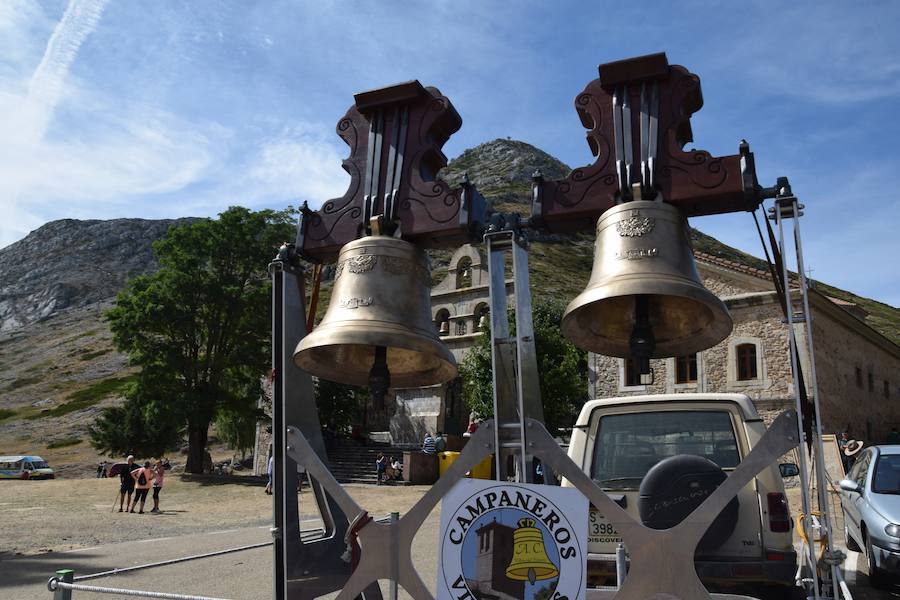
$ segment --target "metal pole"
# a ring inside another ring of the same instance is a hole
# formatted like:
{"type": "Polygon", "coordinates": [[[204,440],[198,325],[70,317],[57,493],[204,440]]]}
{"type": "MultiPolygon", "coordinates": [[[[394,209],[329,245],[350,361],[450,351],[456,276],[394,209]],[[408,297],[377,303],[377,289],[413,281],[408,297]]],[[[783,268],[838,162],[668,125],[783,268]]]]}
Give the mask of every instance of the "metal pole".
{"type": "MultiPolygon", "coordinates": [[[[789,282],[789,272],[784,251],[784,236],[781,209],[776,199],[774,213],[779,236],[779,248],[782,258],[783,281],[786,301],[786,312],[788,324],[789,342],[792,370],[795,378],[794,385],[795,404],[798,415],[803,415],[799,387],[799,383],[796,378],[798,372],[797,357],[797,349],[793,321],[793,306],[789,282]]],[[[809,542],[807,547],[809,564],[813,581],[813,596],[815,600],[819,600],[819,586],[811,524],[808,471],[806,452],[802,446],[805,439],[802,422],[802,418],[798,418],[798,438],[801,444],[799,454],[801,465],[800,471],[802,508],[806,517],[803,521],[804,531],[809,542]]]]}
{"type": "Polygon", "coordinates": [[[615,555],[616,559],[616,574],[617,588],[621,588],[625,579],[627,570],[626,559],[626,553],[624,544],[620,542],[617,546],[615,555]]]}
{"type": "MultiPolygon", "coordinates": [[[[390,591],[390,600],[398,600],[398,563],[397,556],[399,540],[397,539],[399,531],[397,527],[393,527],[392,532],[392,551],[394,554],[394,558],[392,561],[392,569],[390,591]]],[[[390,512],[390,524],[396,524],[399,520],[399,512],[390,512]]]]}
{"type": "MultiPolygon", "coordinates": [[[[817,383],[817,375],[813,336],[812,316],[809,305],[808,284],[805,274],[799,223],[800,215],[799,208],[796,198],[792,202],[792,209],[794,213],[794,229],[795,247],[801,294],[803,302],[807,337],[808,354],[810,365],[811,386],[815,413],[816,473],[817,488],[819,502],[823,515],[824,527],[827,541],[826,550],[829,557],[833,556],[832,518],[828,499],[827,474],[824,462],[824,447],[822,441],[822,433],[820,405],[817,383]]],[[[837,584],[839,570],[837,565],[830,560],[832,585],[837,584]]]]}
{"type": "MultiPolygon", "coordinates": [[[[59,581],[70,584],[74,582],[74,570],[68,569],[56,570],[56,574],[59,581]]],[[[53,597],[53,600],[72,600],[72,593],[71,589],[60,587],[56,587],[53,597]]]]}

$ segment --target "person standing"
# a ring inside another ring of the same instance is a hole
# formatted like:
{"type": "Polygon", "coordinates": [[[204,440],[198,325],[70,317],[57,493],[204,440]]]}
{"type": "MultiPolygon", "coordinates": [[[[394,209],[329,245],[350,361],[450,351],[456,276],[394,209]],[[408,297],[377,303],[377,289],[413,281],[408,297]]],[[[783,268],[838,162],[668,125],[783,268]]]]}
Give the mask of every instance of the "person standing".
{"type": "Polygon", "coordinates": [[[134,499],[129,512],[134,513],[135,508],[140,500],[140,507],[139,514],[143,514],[145,502],[153,480],[154,474],[150,467],[151,465],[150,461],[146,461],[143,467],[135,469],[131,472],[131,476],[135,483],[135,492],[134,499]]]}
{"type": "Polygon", "coordinates": [[[376,458],[376,465],[377,485],[381,485],[385,478],[385,474],[388,464],[386,456],[383,453],[379,452],[376,458]]]}
{"type": "Polygon", "coordinates": [[[128,455],[126,464],[119,473],[120,481],[120,496],[119,500],[120,504],[119,512],[123,512],[123,503],[126,507],[130,507],[133,493],[135,488],[135,482],[131,475],[134,465],[134,455],[128,455]],[[127,492],[127,503],[125,503],[126,494],[127,492]]]}
{"type": "Polygon", "coordinates": [[[265,489],[265,493],[272,496],[274,459],[274,454],[270,454],[267,463],[267,474],[268,480],[265,489]]]}
{"type": "Polygon", "coordinates": [[[162,460],[158,459],[153,470],[153,496],[152,496],[154,505],[150,512],[153,513],[157,513],[161,512],[159,508],[159,495],[164,482],[164,471],[165,471],[162,460]]]}

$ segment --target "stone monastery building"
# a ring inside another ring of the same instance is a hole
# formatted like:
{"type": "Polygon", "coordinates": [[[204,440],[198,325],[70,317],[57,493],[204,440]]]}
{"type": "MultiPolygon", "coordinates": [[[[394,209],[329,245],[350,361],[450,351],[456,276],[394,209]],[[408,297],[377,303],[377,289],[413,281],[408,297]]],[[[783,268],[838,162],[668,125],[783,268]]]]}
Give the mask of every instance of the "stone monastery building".
{"type": "MultiPolygon", "coordinates": [[[[593,398],[647,394],[689,392],[739,392],[751,396],[766,421],[794,403],[787,327],[769,273],[744,264],[696,251],[696,264],[705,285],[726,303],[734,321],[733,334],[716,346],[691,356],[653,360],[654,383],[641,386],[630,360],[589,354],[589,395],[593,398]]],[[[892,426],[900,426],[900,347],[863,322],[865,314],[859,306],[826,295],[810,289],[810,304],[824,432],[835,433],[848,429],[852,438],[881,443],[892,426]]],[[[488,265],[478,248],[465,244],[452,257],[447,277],[432,289],[432,312],[436,328],[459,362],[481,333],[479,324],[488,311],[488,265]]],[[[462,401],[458,380],[444,385],[418,389],[397,390],[395,412],[390,418],[390,434],[395,445],[419,443],[427,430],[459,434],[469,418],[462,401]]],[[[803,371],[808,382],[811,371],[806,349],[807,323],[795,324],[803,371]]]]}

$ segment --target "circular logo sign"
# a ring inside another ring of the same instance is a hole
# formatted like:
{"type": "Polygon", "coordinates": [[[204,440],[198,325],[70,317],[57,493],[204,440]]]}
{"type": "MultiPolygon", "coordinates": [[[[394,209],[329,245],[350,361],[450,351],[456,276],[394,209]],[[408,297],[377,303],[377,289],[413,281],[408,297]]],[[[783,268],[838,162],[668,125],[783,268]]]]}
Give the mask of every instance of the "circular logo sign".
{"type": "Polygon", "coordinates": [[[442,511],[440,598],[452,598],[456,600],[499,598],[507,600],[572,600],[582,597],[584,589],[586,519],[586,500],[576,490],[547,486],[464,481],[457,485],[463,494],[450,506],[446,499],[442,511]],[[584,527],[576,527],[570,520],[573,515],[569,499],[585,506],[583,511],[575,510],[574,515],[584,511],[584,527]]]}

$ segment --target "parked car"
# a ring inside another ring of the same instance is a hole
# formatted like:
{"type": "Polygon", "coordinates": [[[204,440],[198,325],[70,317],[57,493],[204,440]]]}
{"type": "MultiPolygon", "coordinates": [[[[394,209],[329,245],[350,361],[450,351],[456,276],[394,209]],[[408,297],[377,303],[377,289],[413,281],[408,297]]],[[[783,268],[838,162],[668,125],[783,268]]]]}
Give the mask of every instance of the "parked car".
{"type": "Polygon", "coordinates": [[[55,478],[55,474],[53,470],[41,457],[32,455],[15,455],[13,456],[0,456],[0,479],[51,479],[55,478]]]}
{"type": "Polygon", "coordinates": [[[870,583],[875,588],[885,587],[895,575],[900,574],[900,445],[885,445],[866,448],[860,454],[844,480],[839,483],[844,524],[845,539],[849,549],[855,551],[864,550],[867,559],[870,583]]]}
{"type": "MultiPolygon", "coordinates": [[[[574,429],[568,454],[603,490],[632,516],[649,527],[660,529],[671,528],[705,499],[745,457],[765,433],[765,427],[750,398],[742,394],[671,394],[665,395],[623,397],[590,401],[584,405],[574,429]],[[696,498],[688,503],[670,501],[680,497],[696,498]],[[652,506],[672,506],[671,510],[651,511],[652,506]]],[[[794,591],[797,556],[792,544],[792,525],[781,473],[797,475],[796,464],[772,465],[757,475],[720,514],[701,541],[694,556],[697,573],[708,588],[720,590],[751,586],[756,590],[767,587],[767,595],[791,595],[794,591]]],[[[615,584],[615,550],[623,538],[593,505],[590,513],[588,547],[588,581],[591,586],[615,584]]]]}

